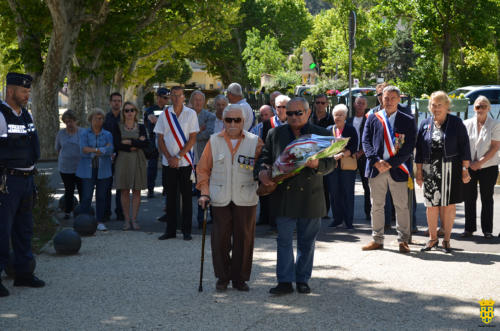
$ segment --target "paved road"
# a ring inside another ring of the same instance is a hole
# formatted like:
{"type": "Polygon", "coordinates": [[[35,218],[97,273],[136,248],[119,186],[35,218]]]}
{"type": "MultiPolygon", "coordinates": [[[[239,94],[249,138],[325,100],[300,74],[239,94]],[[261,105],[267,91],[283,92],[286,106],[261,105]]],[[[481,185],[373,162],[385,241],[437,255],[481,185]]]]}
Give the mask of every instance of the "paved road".
{"type": "MultiPolygon", "coordinates": [[[[198,293],[201,236],[194,235],[193,241],[174,240],[160,241],[156,239],[164,226],[153,220],[162,204],[161,199],[143,200],[141,221],[144,231],[111,231],[84,238],[79,255],[58,257],[50,245],[38,256],[37,274],[47,282],[47,287],[40,289],[13,288],[10,280],[2,279],[11,292],[10,297],[0,299],[0,330],[291,330],[402,330],[471,330],[484,326],[479,316],[479,300],[488,297],[500,303],[500,289],[498,278],[500,271],[500,248],[498,238],[488,242],[478,237],[472,240],[453,240],[454,253],[446,254],[440,250],[424,253],[419,252],[420,244],[409,245],[413,252],[405,255],[398,253],[394,234],[388,234],[384,251],[362,252],[360,246],[371,239],[368,226],[356,211],[357,232],[345,232],[328,228],[326,219],[317,247],[310,295],[293,294],[281,297],[269,296],[268,289],[275,284],[276,245],[273,234],[260,225],[255,244],[254,261],[249,293],[242,293],[231,289],[224,293],[214,291],[215,280],[210,257],[211,242],[207,241],[203,293],[198,293]]],[[[463,230],[463,208],[459,207],[454,237],[463,230]]],[[[490,325],[500,329],[500,319],[497,315],[490,325]]],[[[423,208],[419,206],[419,225],[424,222],[423,208]]],[[[360,206],[360,189],[357,185],[356,205],[360,206]]],[[[417,235],[414,242],[423,243],[426,238],[417,235]]],[[[110,222],[111,227],[119,230],[120,222],[110,222]]],[[[60,182],[55,175],[52,182],[60,182]]]]}

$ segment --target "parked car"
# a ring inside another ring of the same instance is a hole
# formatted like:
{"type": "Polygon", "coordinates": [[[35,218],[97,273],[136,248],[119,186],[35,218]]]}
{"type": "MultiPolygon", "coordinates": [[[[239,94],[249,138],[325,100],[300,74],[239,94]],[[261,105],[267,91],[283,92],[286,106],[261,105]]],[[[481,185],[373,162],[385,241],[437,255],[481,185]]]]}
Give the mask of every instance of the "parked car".
{"type": "Polygon", "coordinates": [[[491,103],[491,107],[490,116],[496,119],[499,119],[500,113],[500,85],[474,85],[470,86],[462,87],[448,93],[449,95],[453,95],[458,96],[462,94],[469,99],[468,116],[469,117],[475,116],[474,115],[473,105],[478,96],[482,95],[489,99],[491,103]]]}

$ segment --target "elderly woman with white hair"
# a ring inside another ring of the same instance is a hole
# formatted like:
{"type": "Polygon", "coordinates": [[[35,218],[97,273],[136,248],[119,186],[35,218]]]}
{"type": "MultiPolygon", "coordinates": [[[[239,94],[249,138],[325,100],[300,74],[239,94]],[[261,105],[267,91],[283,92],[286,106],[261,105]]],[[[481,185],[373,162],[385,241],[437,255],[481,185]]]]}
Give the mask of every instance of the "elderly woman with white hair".
{"type": "Polygon", "coordinates": [[[245,283],[249,280],[252,266],[256,211],[258,197],[256,193],[257,183],[253,175],[255,160],[259,157],[263,144],[262,140],[257,136],[244,130],[244,110],[239,104],[233,104],[226,107],[223,112],[224,130],[211,136],[203,152],[197,168],[197,188],[202,192],[198,203],[205,209],[208,204],[212,205],[213,226],[211,236],[212,256],[215,275],[217,278],[216,289],[220,291],[226,290],[230,279],[233,287],[240,291],[248,291],[250,287],[245,283]]]}
{"type": "Polygon", "coordinates": [[[494,190],[499,171],[497,166],[500,162],[500,156],[498,152],[500,147],[500,121],[494,119],[488,116],[491,108],[491,104],[487,97],[481,95],[475,100],[474,105],[475,117],[464,121],[465,126],[469,137],[472,162],[470,164],[470,172],[471,181],[465,187],[465,230],[461,237],[471,237],[476,230],[477,221],[476,216],[476,206],[478,191],[477,187],[479,183],[481,200],[481,226],[483,234],[486,239],[492,239],[494,207],[494,190]]]}
{"type": "Polygon", "coordinates": [[[101,231],[108,230],[103,223],[106,195],[112,184],[112,167],[111,156],[114,150],[112,133],[103,129],[105,114],[101,109],[95,108],[88,116],[88,120],[90,127],[79,132],[80,153],[81,157],[76,172],[76,176],[82,179],[82,196],[81,203],[83,213],[89,213],[91,205],[94,189],[96,189],[96,217],[98,225],[97,229],[101,231]]]}
{"type": "Polygon", "coordinates": [[[333,156],[338,162],[337,168],[327,176],[328,189],[330,193],[330,202],[332,210],[333,220],[329,227],[336,227],[345,224],[346,229],[354,229],[353,225],[354,203],[354,191],[357,162],[351,157],[357,152],[358,142],[358,138],[356,130],[354,127],[346,123],[347,113],[347,107],[343,104],[339,104],[334,107],[333,111],[334,125],[328,127],[336,138],[350,138],[345,150],[333,156]]]}

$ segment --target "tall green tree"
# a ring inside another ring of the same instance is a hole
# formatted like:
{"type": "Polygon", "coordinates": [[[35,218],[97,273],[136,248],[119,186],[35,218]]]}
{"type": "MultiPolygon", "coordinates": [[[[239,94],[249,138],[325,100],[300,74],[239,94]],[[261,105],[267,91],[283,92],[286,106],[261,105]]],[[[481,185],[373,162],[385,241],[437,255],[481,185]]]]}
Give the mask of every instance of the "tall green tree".
{"type": "Polygon", "coordinates": [[[247,31],[247,37],[246,46],[242,53],[243,58],[245,62],[249,78],[254,86],[260,86],[260,78],[263,73],[273,74],[284,70],[283,66],[286,60],[286,56],[282,52],[279,46],[279,41],[275,38],[267,35],[262,39],[258,30],[254,28],[251,30],[247,31]]]}
{"type": "Polygon", "coordinates": [[[236,81],[245,85],[249,85],[249,80],[242,54],[246,46],[247,32],[255,28],[264,36],[274,37],[278,42],[279,47],[284,54],[290,54],[310,32],[312,25],[312,18],[305,5],[304,0],[242,0],[239,11],[235,14],[239,21],[234,24],[232,28],[230,38],[223,40],[208,41],[195,48],[191,56],[206,63],[208,72],[220,77],[224,84],[236,81]]]}

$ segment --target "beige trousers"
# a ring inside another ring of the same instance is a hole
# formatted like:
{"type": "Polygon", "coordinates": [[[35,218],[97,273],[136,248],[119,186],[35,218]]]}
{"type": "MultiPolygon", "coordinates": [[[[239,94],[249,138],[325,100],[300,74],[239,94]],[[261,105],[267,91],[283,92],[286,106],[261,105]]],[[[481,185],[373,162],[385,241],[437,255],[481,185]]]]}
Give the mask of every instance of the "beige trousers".
{"type": "Polygon", "coordinates": [[[404,242],[408,243],[410,235],[410,217],[408,205],[408,189],[407,182],[395,182],[390,175],[389,170],[373,178],[369,178],[369,183],[371,195],[372,208],[371,212],[372,224],[372,237],[376,243],[383,244],[384,238],[384,227],[385,223],[384,210],[386,199],[387,188],[391,193],[396,213],[397,229],[399,242],[404,242]]]}

